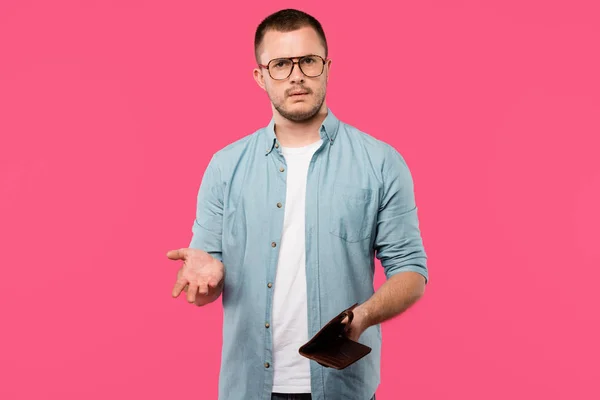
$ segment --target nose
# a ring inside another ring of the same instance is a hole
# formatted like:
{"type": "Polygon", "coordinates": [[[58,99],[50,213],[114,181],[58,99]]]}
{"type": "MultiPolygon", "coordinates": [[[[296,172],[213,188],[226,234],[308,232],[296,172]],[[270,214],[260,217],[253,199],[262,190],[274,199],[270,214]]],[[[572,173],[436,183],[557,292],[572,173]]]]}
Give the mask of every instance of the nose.
{"type": "Polygon", "coordinates": [[[299,63],[295,63],[292,70],[291,74],[289,78],[291,83],[303,83],[305,79],[305,76],[300,69],[299,63]]]}

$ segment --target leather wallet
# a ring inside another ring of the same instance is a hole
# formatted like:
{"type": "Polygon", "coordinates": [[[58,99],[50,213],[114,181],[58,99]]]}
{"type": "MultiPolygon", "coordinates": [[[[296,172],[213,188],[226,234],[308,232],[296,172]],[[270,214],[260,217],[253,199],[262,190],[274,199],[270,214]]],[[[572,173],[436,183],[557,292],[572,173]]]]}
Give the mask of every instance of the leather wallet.
{"type": "Polygon", "coordinates": [[[337,369],[343,369],[354,363],[371,352],[371,348],[348,338],[345,333],[345,325],[341,323],[347,315],[349,324],[352,322],[353,316],[352,310],[358,305],[358,302],[333,318],[305,344],[299,348],[299,353],[303,356],[315,361],[326,367],[337,369]]]}

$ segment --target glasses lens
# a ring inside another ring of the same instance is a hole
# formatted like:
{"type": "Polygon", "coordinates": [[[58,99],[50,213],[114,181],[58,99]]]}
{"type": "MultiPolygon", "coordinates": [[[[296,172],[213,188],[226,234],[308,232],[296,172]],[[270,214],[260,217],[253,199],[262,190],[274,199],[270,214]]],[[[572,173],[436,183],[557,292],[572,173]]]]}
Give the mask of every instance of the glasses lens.
{"type": "Polygon", "coordinates": [[[273,79],[284,79],[290,74],[293,64],[290,60],[286,59],[274,59],[269,64],[269,73],[273,79]]]}
{"type": "Polygon", "coordinates": [[[317,56],[307,56],[300,59],[299,65],[301,69],[304,74],[309,77],[315,77],[320,75],[323,71],[324,64],[323,59],[317,56]]]}

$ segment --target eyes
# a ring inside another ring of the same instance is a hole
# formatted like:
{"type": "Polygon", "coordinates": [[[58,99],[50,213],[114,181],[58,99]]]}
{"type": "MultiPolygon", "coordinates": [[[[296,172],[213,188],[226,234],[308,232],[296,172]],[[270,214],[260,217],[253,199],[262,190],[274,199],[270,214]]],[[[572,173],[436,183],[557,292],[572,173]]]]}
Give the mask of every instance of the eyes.
{"type": "Polygon", "coordinates": [[[317,55],[307,55],[301,57],[279,58],[274,59],[269,62],[268,66],[265,66],[268,70],[271,77],[276,80],[283,80],[288,78],[291,74],[294,68],[295,64],[298,64],[299,68],[306,77],[318,77],[324,72],[325,59],[317,55]],[[295,58],[299,61],[294,61],[295,58]]]}
{"type": "Polygon", "coordinates": [[[280,60],[271,65],[272,68],[281,68],[288,67],[291,63],[291,61],[287,60],[280,60]]]}
{"type": "MultiPolygon", "coordinates": [[[[289,59],[276,59],[271,61],[269,68],[280,69],[288,69],[293,65],[293,61],[289,59]]],[[[306,56],[299,59],[298,63],[302,66],[310,66],[318,63],[321,60],[315,56],[306,56]]]]}

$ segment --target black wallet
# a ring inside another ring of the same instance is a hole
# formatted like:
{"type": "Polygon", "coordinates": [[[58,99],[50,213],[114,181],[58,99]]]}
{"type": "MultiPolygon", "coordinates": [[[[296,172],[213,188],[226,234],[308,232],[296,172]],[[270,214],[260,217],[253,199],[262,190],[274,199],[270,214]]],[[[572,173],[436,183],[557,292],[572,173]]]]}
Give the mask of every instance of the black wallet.
{"type": "Polygon", "coordinates": [[[371,348],[348,338],[345,333],[345,325],[341,323],[347,315],[348,319],[348,324],[350,324],[353,318],[353,309],[359,304],[356,303],[333,318],[316,334],[305,344],[299,348],[299,353],[303,356],[317,362],[326,367],[338,369],[343,369],[354,363],[371,352],[371,348]]]}

